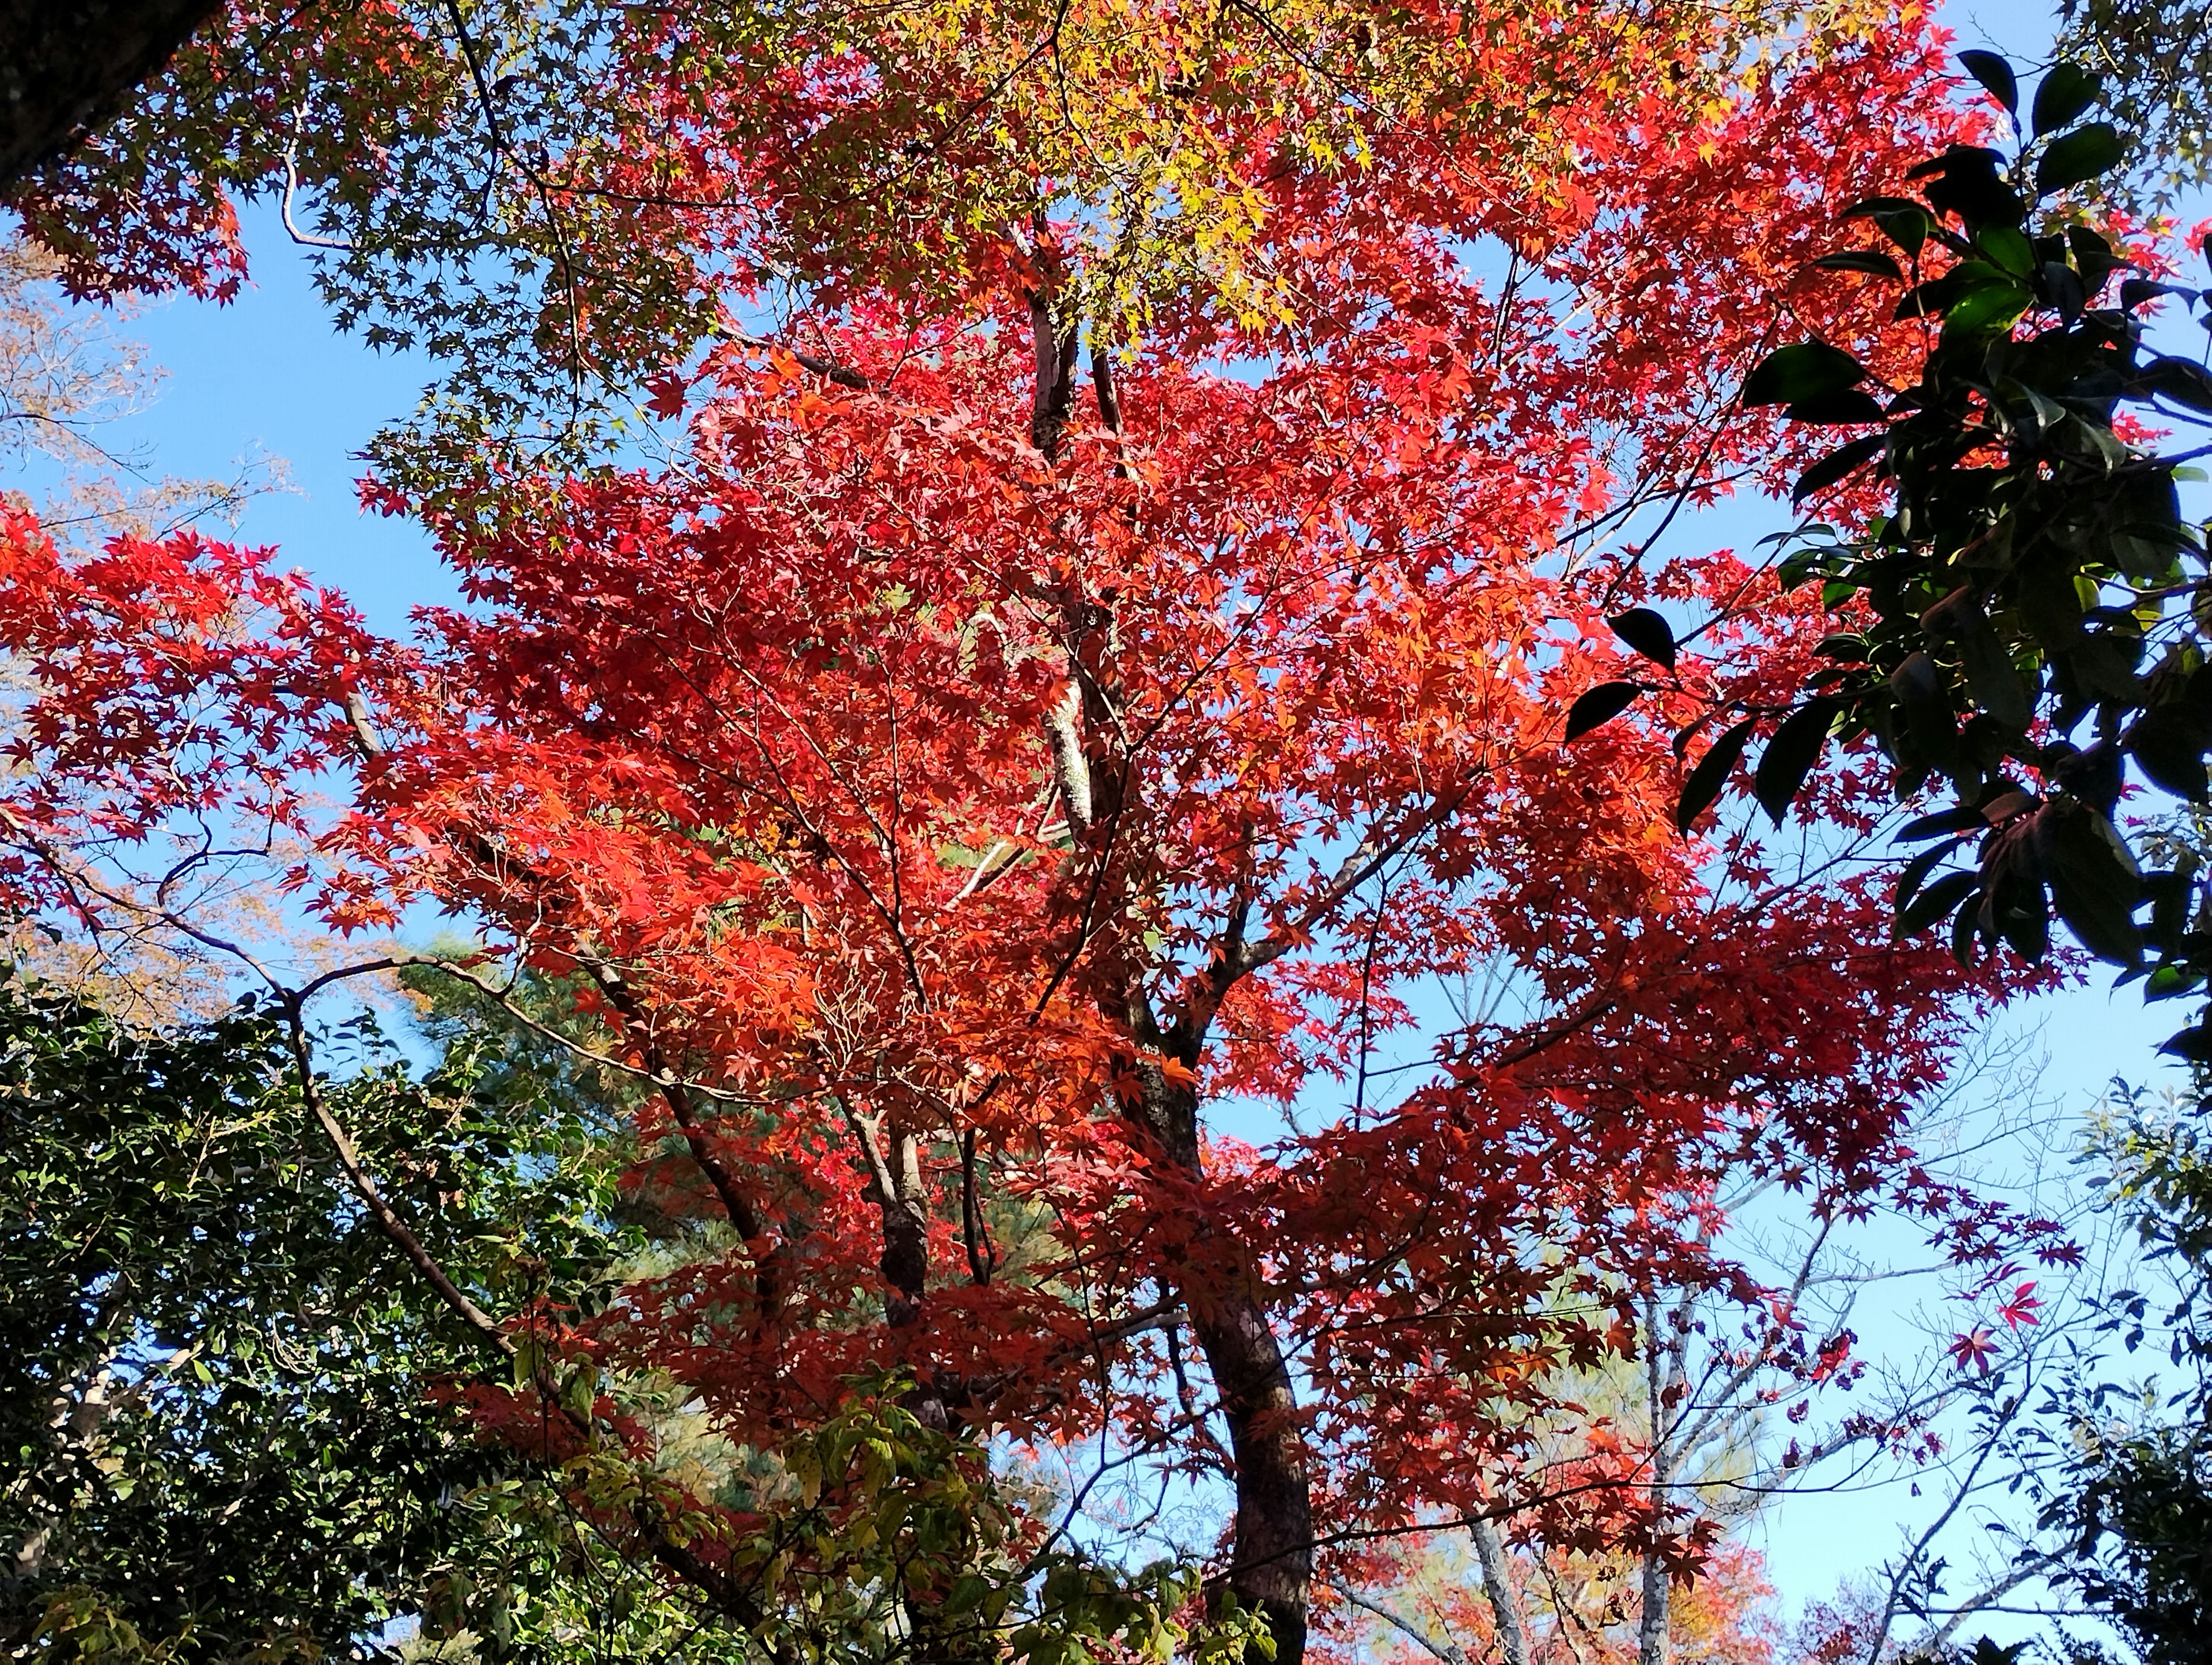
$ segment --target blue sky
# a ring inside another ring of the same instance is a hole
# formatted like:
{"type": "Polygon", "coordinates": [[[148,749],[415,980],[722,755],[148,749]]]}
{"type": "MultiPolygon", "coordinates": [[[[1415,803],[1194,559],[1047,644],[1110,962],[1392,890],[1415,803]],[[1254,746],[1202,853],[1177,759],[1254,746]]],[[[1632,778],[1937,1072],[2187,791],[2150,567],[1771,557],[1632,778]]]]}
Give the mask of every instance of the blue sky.
{"type": "MultiPolygon", "coordinates": [[[[156,400],[119,438],[148,447],[155,471],[187,475],[227,475],[236,459],[258,449],[285,459],[295,489],[255,501],[240,534],[247,542],[278,545],[287,560],[348,593],[380,629],[400,631],[410,606],[453,599],[453,583],[415,526],[362,513],[356,503],[354,454],[383,422],[410,407],[426,374],[422,362],[374,354],[332,331],[308,281],[306,264],[268,212],[246,216],[255,283],[227,308],[175,301],[151,307],[125,327],[148,343],[168,377],[156,400]]],[[[2173,1006],[2147,1012],[2131,989],[2108,994],[2098,976],[2090,985],[2039,1001],[2028,1018],[2041,1023],[2051,1060],[2035,1094],[2060,1118],[2079,1115],[2115,1074],[2142,1081],[2162,1079],[2153,1049],[2179,1018],[2173,1006]]],[[[1863,1569],[1893,1546],[1901,1498],[1893,1492],[1784,1501],[1759,1524],[1777,1581],[1791,1603],[1830,1592],[1839,1577],[1863,1569]]],[[[2050,35],[2049,13],[2039,4],[1958,3],[1946,9],[1962,46],[1994,45],[2027,61],[2041,56],[2050,35]]],[[[1759,511],[1731,510],[1671,535],[1746,544],[1779,522],[1759,511]]]]}

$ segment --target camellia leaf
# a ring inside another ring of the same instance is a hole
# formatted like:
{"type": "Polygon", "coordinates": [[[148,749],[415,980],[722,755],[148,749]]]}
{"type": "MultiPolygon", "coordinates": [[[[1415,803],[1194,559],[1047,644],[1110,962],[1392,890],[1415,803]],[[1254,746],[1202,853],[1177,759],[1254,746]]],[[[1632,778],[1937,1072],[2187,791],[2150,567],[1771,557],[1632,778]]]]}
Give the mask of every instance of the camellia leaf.
{"type": "Polygon", "coordinates": [[[1854,271],[1880,276],[1902,281],[1905,274],[1893,257],[1875,250],[1847,250],[1824,255],[1808,264],[1816,270],[1854,271]]]}
{"type": "Polygon", "coordinates": [[[2033,305],[2033,294],[2023,286],[2008,281],[1976,284],[1942,310],[1946,335],[1954,331],[1963,334],[1994,333],[2008,330],[2033,305]]]}
{"type": "Polygon", "coordinates": [[[2047,194],[2091,180],[2117,167],[2127,154],[2127,143],[2111,124],[2100,122],[2085,126],[2054,140],[2038,164],[2035,185],[2039,194],[2047,194]]]}
{"type": "Polygon", "coordinates": [[[1662,616],[1650,608],[1638,607],[1608,618],[1607,623],[1616,635],[1637,653],[1671,671],[1675,667],[1676,645],[1671,629],[1662,616]]]}
{"type": "Polygon", "coordinates": [[[1982,49],[1969,49],[1958,54],[1960,64],[2016,119],[2018,112],[2018,80],[2008,62],[1997,53],[1982,49]]]}
{"type": "Polygon", "coordinates": [[[2168,1038],[2159,1048],[2160,1053],[2195,1064],[2212,1064],[2212,1024],[2203,1024],[2185,1030],[2168,1038]]]}
{"type": "Polygon", "coordinates": [[[2100,95],[2100,78],[2076,64],[2061,63],[2048,71],[2039,86],[2032,106],[2032,124],[2035,136],[2040,138],[2071,124],[2094,103],[2100,95]]]}
{"type": "Polygon", "coordinates": [[[1919,817],[1906,823],[1895,836],[1893,842],[1912,842],[1978,829],[1987,825],[1986,818],[1980,809],[1972,805],[1960,805],[1949,809],[1919,817]]]}
{"type": "Polygon", "coordinates": [[[1914,858],[1901,872],[1895,891],[1894,904],[1900,915],[1935,868],[1955,852],[1962,841],[1955,838],[1933,845],[1914,858]]]}
{"type": "Polygon", "coordinates": [[[1686,834],[1691,825],[1717,799],[1744,750],[1757,720],[1746,718],[1723,732],[1706,751],[1686,781],[1679,799],[1674,818],[1678,831],[1686,834]]]}
{"type": "Polygon", "coordinates": [[[1778,827],[1785,821],[1790,805],[1819,760],[1833,720],[1835,708],[1830,700],[1816,697],[1784,720],[1768,744],[1754,774],[1754,793],[1778,827]]]}
{"type": "Polygon", "coordinates": [[[1881,453],[1887,443],[1887,434],[1871,434],[1851,441],[1808,467],[1799,478],[1792,492],[1792,505],[1802,503],[1807,498],[1844,479],[1881,453]]]}
{"type": "Polygon", "coordinates": [[[1575,740],[1612,720],[1646,691],[1644,684],[1633,681],[1623,680],[1595,684],[1576,700],[1569,713],[1565,737],[1568,741],[1575,740]]]}
{"type": "Polygon", "coordinates": [[[1743,390],[1742,403],[1747,407],[1801,403],[1851,388],[1865,376],[1863,367],[1853,355],[1818,339],[1784,346],[1770,355],[1751,373],[1743,390]]]}
{"type": "Polygon", "coordinates": [[[1869,393],[1860,388],[1848,387],[1792,403],[1786,412],[1791,421],[1813,425],[1855,425],[1881,422],[1887,419],[1884,409],[1869,393]]]}
{"type": "Polygon", "coordinates": [[[1893,927],[1895,939],[1904,940],[1949,915],[1960,904],[1979,888],[1978,875],[1969,871],[1945,874],[1921,890],[1897,915],[1893,927]]]}
{"type": "Polygon", "coordinates": [[[1934,230],[1934,221],[1927,206],[1906,197],[1877,197],[1863,200],[1844,211],[1844,219],[1871,218],[1878,228],[1909,256],[1917,257],[1934,230]]]}

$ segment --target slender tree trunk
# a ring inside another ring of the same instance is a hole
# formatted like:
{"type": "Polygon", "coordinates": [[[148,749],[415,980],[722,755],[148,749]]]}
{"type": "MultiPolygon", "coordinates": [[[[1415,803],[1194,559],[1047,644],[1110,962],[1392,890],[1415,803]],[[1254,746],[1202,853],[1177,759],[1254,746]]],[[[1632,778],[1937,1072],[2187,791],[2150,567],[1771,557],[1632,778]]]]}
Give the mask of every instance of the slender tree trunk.
{"type": "Polygon", "coordinates": [[[222,0],[0,0],[0,191],[13,185],[41,162],[64,152],[119,110],[132,90],[163,69],[187,38],[222,9],[222,0]]]}
{"type": "Polygon", "coordinates": [[[1494,1629],[1504,1665],[1529,1665],[1528,1646],[1518,1601],[1511,1580],[1510,1563],[1498,1533],[1490,1521],[1478,1519],[1469,1529],[1477,1554],[1485,1594],[1493,1614],[1494,1629]]]}
{"type": "MultiPolygon", "coordinates": [[[[1645,1305],[1645,1338],[1650,1474],[1647,1493],[1656,1532],[1670,1504],[1674,1455],[1665,1401],[1669,1357],[1660,1334],[1661,1309],[1655,1297],[1645,1305]]],[[[1638,1665],[1668,1665],[1671,1584],[1665,1561],[1655,1547],[1644,1553],[1642,1567],[1641,1612],[1638,1632],[1638,1665]]]]}
{"type": "MultiPolygon", "coordinates": [[[[1293,1383],[1243,1244],[1229,1249],[1217,1240],[1208,1244],[1210,1260],[1229,1261],[1214,1288],[1186,1288],[1193,1329],[1207,1362],[1231,1435],[1237,1504],[1231,1563],[1224,1583],[1241,1607],[1264,1613],[1275,1644],[1273,1665],[1302,1665],[1314,1563],[1314,1528],[1308,1465],[1293,1383]]],[[[1170,1085],[1157,1066],[1141,1066],[1143,1118],[1164,1147],[1168,1160],[1192,1178],[1200,1172],[1196,1097],[1188,1089],[1170,1085]]],[[[1167,1042],[1170,1052],[1195,1062],[1200,1042],[1180,1031],[1167,1042]]]]}

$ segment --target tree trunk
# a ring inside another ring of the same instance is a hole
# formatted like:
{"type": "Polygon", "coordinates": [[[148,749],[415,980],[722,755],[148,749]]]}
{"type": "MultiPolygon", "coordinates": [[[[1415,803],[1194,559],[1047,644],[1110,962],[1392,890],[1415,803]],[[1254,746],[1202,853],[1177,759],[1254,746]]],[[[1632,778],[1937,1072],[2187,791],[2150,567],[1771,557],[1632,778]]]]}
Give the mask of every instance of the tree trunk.
{"type": "Polygon", "coordinates": [[[1510,1565],[1496,1528],[1488,1520],[1477,1519],[1469,1531],[1477,1553],[1486,1596],[1492,1610],[1495,1632],[1504,1665],[1529,1665],[1528,1647],[1518,1602],[1512,1583],[1510,1565]]]}
{"type": "Polygon", "coordinates": [[[0,0],[0,191],[12,186],[40,163],[64,153],[118,111],[135,88],[162,70],[191,33],[222,10],[222,0],[0,0]]]}
{"type": "MultiPolygon", "coordinates": [[[[1210,1257],[1231,1262],[1215,1288],[1185,1288],[1192,1326],[1213,1378],[1231,1439],[1237,1504],[1231,1563],[1224,1583],[1241,1607],[1264,1613],[1275,1644],[1273,1665],[1302,1665],[1314,1560],[1313,1516],[1304,1445],[1291,1375],[1250,1270],[1250,1256],[1240,1243],[1225,1255],[1216,1241],[1210,1257]]],[[[1140,1065],[1142,1118],[1164,1146],[1168,1161],[1194,1179],[1200,1171],[1196,1097],[1189,1089],[1170,1085],[1157,1065],[1140,1065]]],[[[1180,1025],[1164,1044],[1169,1054],[1195,1064],[1200,1042],[1180,1025]]]]}

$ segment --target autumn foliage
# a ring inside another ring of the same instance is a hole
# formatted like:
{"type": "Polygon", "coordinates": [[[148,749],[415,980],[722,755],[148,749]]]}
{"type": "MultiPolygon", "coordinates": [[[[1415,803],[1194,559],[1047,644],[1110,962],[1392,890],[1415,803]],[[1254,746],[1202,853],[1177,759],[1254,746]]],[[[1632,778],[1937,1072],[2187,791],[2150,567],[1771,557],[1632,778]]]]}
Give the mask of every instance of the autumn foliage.
{"type": "MultiPolygon", "coordinates": [[[[81,924],[125,903],[119,873],[173,863],[172,837],[310,840],[292,894],[337,932],[398,933],[443,908],[486,945],[452,972],[495,988],[520,969],[561,989],[578,1044],[631,1073],[641,1153],[636,1181],[714,1227],[696,1257],[641,1273],[597,1316],[538,1314],[513,1379],[462,1392],[487,1425],[572,1461],[580,1505],[732,1619],[782,1635],[793,1592],[847,1551],[776,1538],[794,1508],[851,1534],[901,1492],[937,1535],[897,1565],[920,1632],[971,1651],[1054,1547],[1056,1502],[963,1504],[1020,1455],[1102,1453],[1118,1469],[1225,1479],[1215,1585],[1267,1619],[1282,1665],[1302,1649],[1316,1575],[1392,1535],[1488,1517],[1558,1553],[1650,1553],[1686,1576],[1713,1531],[1653,1501],[1634,1431],[1575,1423],[1577,1377],[1636,1349],[1640,1298],[1683,1287],[1778,1302],[1713,1249],[1717,1176],[1751,1168],[1843,1214],[1880,1197],[1948,1218],[1971,1256],[1993,1228],[1916,1169],[1907,1115],[2008,971],[1889,941],[1880,768],[1858,752],[1814,779],[1821,830],[1672,818],[1716,713],[1778,714],[1813,665],[1820,610],[1736,553],[1651,543],[1668,507],[1793,477],[1813,450],[1733,396],[1790,309],[1879,353],[1884,316],[1849,283],[1802,281],[1841,203],[1887,184],[1964,122],[1939,99],[1937,39],[1917,20],[1787,41],[1741,77],[1703,8],[1465,13],[1419,6],[1340,32],[1316,15],[1069,8],[1066,101],[1006,54],[1036,20],[991,8],[898,14],[837,46],[769,33],[698,58],[684,10],[620,46],[633,125],[528,165],[603,255],[626,234],[716,326],[655,366],[669,463],[531,471],[501,447],[372,479],[369,501],[431,527],[467,599],[391,641],[265,554],[179,537],[65,558],[21,515],[0,544],[0,635],[38,676],[0,797],[15,903],[81,924]],[[744,1485],[664,1457],[679,1409],[752,1464],[744,1485]],[[1573,698],[1624,676],[1654,685],[1634,718],[1566,740],[1573,698]],[[1606,621],[1638,605],[1668,614],[1686,641],[1671,668],[1637,657],[1606,621]],[[1487,983],[1488,1003],[1449,1012],[1442,990],[1487,983]]],[[[560,327],[643,342],[586,271],[560,327]]],[[[100,258],[105,197],[72,246],[100,258]]]]}

